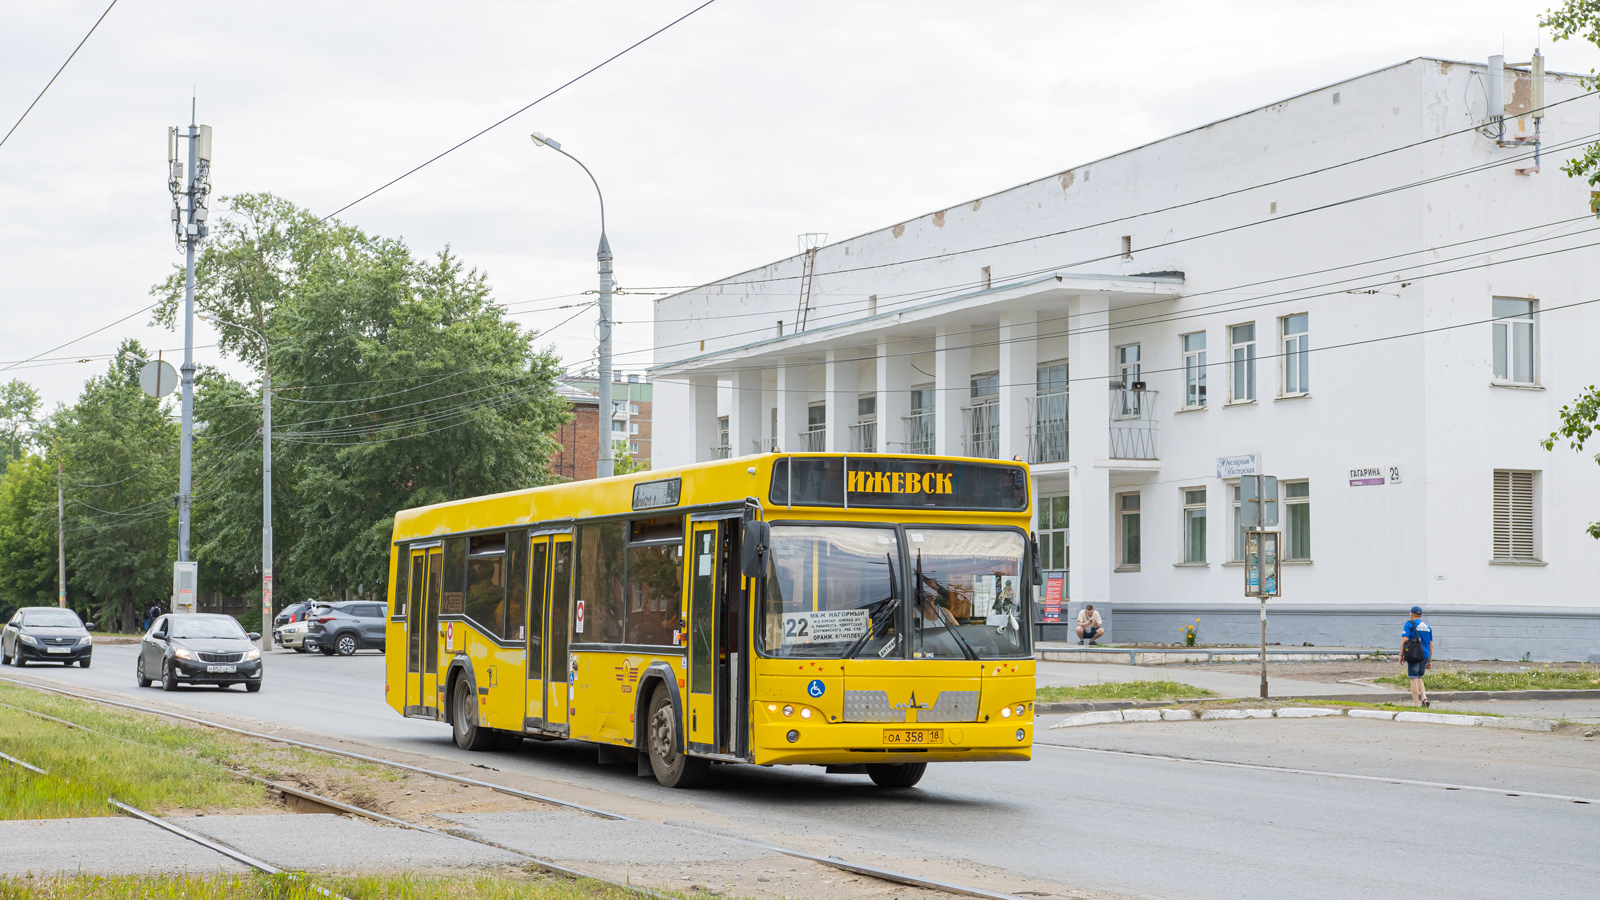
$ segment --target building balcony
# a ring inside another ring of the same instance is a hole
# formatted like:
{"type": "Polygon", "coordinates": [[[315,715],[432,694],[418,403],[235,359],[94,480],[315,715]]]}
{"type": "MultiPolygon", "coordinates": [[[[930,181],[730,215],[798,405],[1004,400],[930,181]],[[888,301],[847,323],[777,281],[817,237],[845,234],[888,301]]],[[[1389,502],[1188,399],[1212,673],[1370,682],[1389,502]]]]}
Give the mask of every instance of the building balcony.
{"type": "Polygon", "coordinates": [[[726,459],[731,457],[731,447],[727,442],[711,447],[713,458],[718,459],[726,459]]]}
{"type": "Polygon", "coordinates": [[[810,427],[805,431],[799,433],[799,446],[800,452],[824,452],[826,448],[826,434],[824,425],[816,425],[810,427]]]}
{"type": "Polygon", "coordinates": [[[903,417],[906,439],[904,446],[906,453],[933,455],[936,451],[935,420],[935,412],[930,409],[913,411],[910,415],[903,417]]]}
{"type": "Polygon", "coordinates": [[[776,438],[758,438],[752,440],[753,449],[752,452],[756,454],[763,454],[773,452],[777,449],[777,442],[776,438]]]}
{"type": "Polygon", "coordinates": [[[999,415],[998,398],[991,398],[963,408],[966,426],[963,435],[963,452],[966,456],[984,458],[998,458],[999,448],[999,415]]]}
{"type": "Polygon", "coordinates": [[[1113,403],[1113,413],[1110,420],[1110,455],[1112,459],[1143,460],[1158,460],[1158,421],[1156,415],[1157,391],[1118,388],[1113,403]]]}
{"type": "Polygon", "coordinates": [[[876,421],[864,421],[850,426],[850,452],[861,453],[878,453],[876,421]]]}

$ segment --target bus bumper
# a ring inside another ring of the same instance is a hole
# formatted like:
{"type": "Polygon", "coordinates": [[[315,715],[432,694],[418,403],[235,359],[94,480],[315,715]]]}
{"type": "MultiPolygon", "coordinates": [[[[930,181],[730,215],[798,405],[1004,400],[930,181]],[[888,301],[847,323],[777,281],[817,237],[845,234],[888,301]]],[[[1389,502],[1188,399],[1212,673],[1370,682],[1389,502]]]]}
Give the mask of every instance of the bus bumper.
{"type": "Polygon", "coordinates": [[[812,720],[793,720],[755,724],[752,761],[760,765],[785,764],[852,765],[867,763],[889,764],[956,761],[1029,761],[1034,723],[1030,720],[981,723],[825,723],[812,720]],[[912,747],[891,743],[886,739],[888,733],[938,730],[939,742],[912,747]]]}

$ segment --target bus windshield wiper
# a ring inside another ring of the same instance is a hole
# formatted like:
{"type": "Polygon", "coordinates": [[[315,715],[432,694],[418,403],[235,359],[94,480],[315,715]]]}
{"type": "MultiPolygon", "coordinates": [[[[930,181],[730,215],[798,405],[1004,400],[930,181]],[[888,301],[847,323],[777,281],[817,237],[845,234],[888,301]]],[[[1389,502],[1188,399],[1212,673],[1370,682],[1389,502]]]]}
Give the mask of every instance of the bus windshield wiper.
{"type": "Polygon", "coordinates": [[[842,654],[844,659],[854,658],[874,635],[881,630],[879,625],[889,625],[899,605],[900,600],[895,578],[893,561],[886,552],[886,561],[889,566],[890,596],[872,605],[878,607],[877,611],[869,615],[868,629],[842,654]]]}

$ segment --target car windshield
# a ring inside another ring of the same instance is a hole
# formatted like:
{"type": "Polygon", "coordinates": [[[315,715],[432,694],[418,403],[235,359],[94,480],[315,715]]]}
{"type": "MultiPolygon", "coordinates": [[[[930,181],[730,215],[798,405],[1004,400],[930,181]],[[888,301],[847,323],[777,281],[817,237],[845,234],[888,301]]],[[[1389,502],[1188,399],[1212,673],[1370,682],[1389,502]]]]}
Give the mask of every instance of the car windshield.
{"type": "Polygon", "coordinates": [[[180,617],[173,620],[171,637],[181,639],[215,639],[232,638],[245,639],[247,636],[235,619],[225,616],[202,616],[200,617],[180,617]]]}
{"type": "Polygon", "coordinates": [[[82,628],[82,623],[76,614],[67,610],[41,610],[24,613],[22,624],[30,627],[82,628]]]}
{"type": "Polygon", "coordinates": [[[990,658],[1018,656],[1024,654],[1025,582],[1022,576],[1025,542],[1021,533],[1006,531],[977,531],[907,528],[906,535],[912,566],[911,613],[913,658],[990,658]]]}
{"type": "Polygon", "coordinates": [[[772,528],[770,562],[760,616],[762,649],[770,655],[783,657],[838,658],[849,655],[890,655],[898,645],[898,542],[892,529],[836,526],[779,526],[772,528]]]}

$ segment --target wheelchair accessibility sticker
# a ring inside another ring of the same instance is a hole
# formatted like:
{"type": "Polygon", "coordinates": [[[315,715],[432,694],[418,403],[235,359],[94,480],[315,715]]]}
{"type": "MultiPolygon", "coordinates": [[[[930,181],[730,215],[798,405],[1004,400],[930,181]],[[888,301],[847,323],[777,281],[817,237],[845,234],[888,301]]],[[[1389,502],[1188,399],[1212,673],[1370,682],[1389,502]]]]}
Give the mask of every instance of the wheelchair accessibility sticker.
{"type": "Polygon", "coordinates": [[[815,679],[809,682],[807,689],[809,696],[816,698],[822,697],[825,692],[825,683],[820,679],[815,679]]]}

